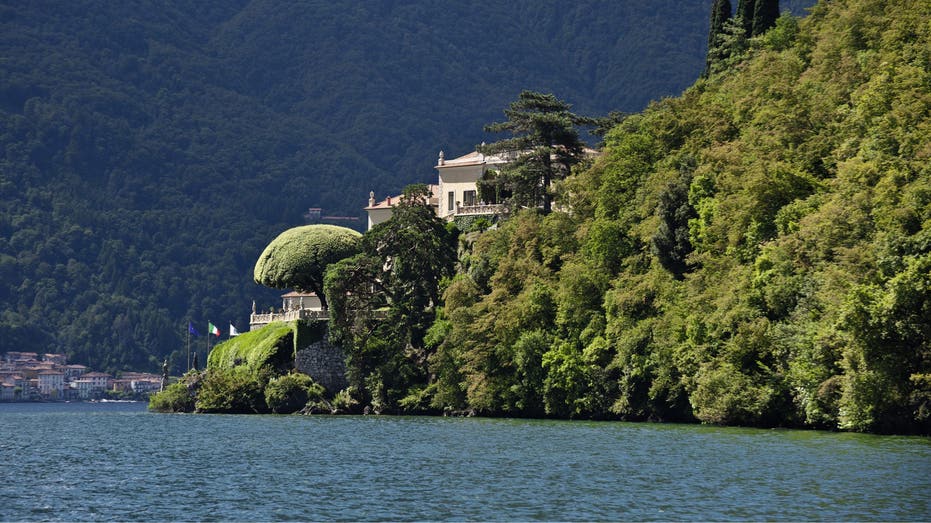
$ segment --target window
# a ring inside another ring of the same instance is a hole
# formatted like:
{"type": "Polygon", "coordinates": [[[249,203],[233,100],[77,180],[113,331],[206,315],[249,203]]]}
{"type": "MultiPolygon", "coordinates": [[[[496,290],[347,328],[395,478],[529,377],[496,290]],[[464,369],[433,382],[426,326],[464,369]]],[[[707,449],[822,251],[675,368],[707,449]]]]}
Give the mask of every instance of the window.
{"type": "Polygon", "coordinates": [[[449,191],[451,192],[448,192],[448,208],[449,212],[454,210],[455,198],[455,194],[453,191],[449,191]]]}
{"type": "Polygon", "coordinates": [[[476,190],[469,190],[464,192],[463,202],[465,206],[473,206],[477,204],[476,199],[476,190]]]}

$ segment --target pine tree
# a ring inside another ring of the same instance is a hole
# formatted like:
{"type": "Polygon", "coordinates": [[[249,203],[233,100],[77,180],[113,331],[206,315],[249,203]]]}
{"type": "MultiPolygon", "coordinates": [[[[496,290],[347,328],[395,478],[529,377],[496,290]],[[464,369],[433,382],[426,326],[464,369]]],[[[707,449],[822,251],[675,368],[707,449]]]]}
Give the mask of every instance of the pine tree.
{"type": "Polygon", "coordinates": [[[717,44],[721,33],[727,20],[731,18],[731,4],[729,0],[715,0],[712,8],[708,40],[708,51],[706,57],[706,66],[702,76],[709,76],[712,64],[722,58],[714,50],[718,48],[717,44]]]}
{"type": "Polygon", "coordinates": [[[484,154],[506,153],[515,155],[516,159],[500,170],[494,183],[511,193],[510,204],[516,207],[540,207],[544,213],[550,213],[552,205],[550,186],[552,181],[564,178],[569,174],[571,167],[582,160],[583,144],[576,129],[577,125],[591,125],[595,120],[570,113],[571,106],[552,95],[523,90],[516,101],[504,111],[508,121],[485,126],[486,132],[509,132],[515,136],[490,144],[481,146],[477,149],[484,154]]]}
{"type": "Polygon", "coordinates": [[[779,16],[779,4],[778,0],[756,0],[752,24],[752,31],[750,36],[757,36],[761,35],[774,25],[779,16]]]}

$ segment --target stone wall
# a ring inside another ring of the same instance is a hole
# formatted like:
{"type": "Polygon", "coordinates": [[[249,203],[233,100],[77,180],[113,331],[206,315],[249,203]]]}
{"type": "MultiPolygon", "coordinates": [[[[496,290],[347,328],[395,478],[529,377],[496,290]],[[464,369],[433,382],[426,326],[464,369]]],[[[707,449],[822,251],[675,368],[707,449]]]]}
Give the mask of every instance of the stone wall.
{"type": "Polygon", "coordinates": [[[344,355],[341,347],[329,343],[328,339],[324,338],[298,350],[295,359],[295,366],[297,370],[309,376],[315,381],[326,388],[327,394],[332,395],[346,388],[348,384],[344,355]]]}

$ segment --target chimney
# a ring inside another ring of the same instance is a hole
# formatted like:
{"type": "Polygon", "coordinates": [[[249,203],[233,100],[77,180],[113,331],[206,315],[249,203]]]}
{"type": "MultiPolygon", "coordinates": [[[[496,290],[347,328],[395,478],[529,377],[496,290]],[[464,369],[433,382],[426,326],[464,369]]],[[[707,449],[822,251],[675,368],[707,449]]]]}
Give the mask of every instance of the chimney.
{"type": "Polygon", "coordinates": [[[438,166],[443,166],[445,163],[445,156],[443,151],[442,150],[439,152],[438,161],[438,166]]]}

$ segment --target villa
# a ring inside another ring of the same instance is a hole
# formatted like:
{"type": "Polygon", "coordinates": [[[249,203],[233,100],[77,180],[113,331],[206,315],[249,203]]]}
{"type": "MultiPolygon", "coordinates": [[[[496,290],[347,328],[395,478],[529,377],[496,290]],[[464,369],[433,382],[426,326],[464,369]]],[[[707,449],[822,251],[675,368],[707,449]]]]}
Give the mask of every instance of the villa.
{"type": "MultiPolygon", "coordinates": [[[[475,151],[448,161],[440,150],[435,168],[437,172],[437,183],[428,185],[431,196],[427,202],[440,218],[449,221],[466,216],[493,216],[504,215],[508,208],[500,203],[482,201],[479,196],[478,183],[490,171],[495,171],[516,159],[518,153],[505,153],[490,155],[475,151]]],[[[254,301],[250,321],[250,330],[257,330],[272,322],[302,319],[328,319],[327,311],[322,309],[319,298],[313,293],[290,292],[282,296],[282,310],[258,313],[254,301]]],[[[368,215],[367,230],[390,219],[394,207],[402,199],[402,195],[392,195],[378,202],[373,190],[369,195],[368,205],[364,209],[368,215]]],[[[585,156],[598,155],[597,151],[585,148],[585,156]]],[[[318,211],[313,207],[309,213],[318,211]]]]}
{"type": "MultiPolygon", "coordinates": [[[[481,201],[478,196],[477,182],[489,171],[497,169],[513,160],[515,156],[508,154],[488,155],[475,151],[451,160],[446,160],[444,152],[440,151],[435,168],[438,172],[438,183],[429,185],[432,196],[429,203],[440,218],[450,221],[459,216],[495,215],[505,213],[505,207],[499,204],[481,201]]],[[[400,195],[390,196],[383,200],[376,202],[375,194],[371,191],[368,206],[364,208],[368,214],[368,229],[390,219],[392,207],[401,199],[400,195]]]]}

